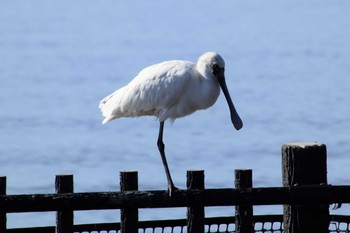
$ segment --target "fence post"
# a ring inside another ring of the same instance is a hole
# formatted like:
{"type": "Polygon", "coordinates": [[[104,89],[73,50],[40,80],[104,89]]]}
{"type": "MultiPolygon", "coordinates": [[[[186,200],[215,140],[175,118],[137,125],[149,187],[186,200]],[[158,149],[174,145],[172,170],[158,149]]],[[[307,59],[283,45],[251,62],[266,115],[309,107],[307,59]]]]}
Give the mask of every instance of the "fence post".
{"type": "MultiPolygon", "coordinates": [[[[283,187],[289,187],[307,185],[314,185],[327,184],[327,156],[326,147],[324,144],[313,142],[307,142],[303,143],[290,143],[282,145],[282,161],[283,183],[283,187]]],[[[328,205],[284,205],[284,229],[286,233],[290,233],[299,232],[303,233],[314,232],[323,233],[329,232],[329,210],[328,205]]]]}
{"type": "MultiPolygon", "coordinates": [[[[7,213],[0,208],[0,232],[6,232],[7,230],[7,213]]],[[[0,176],[0,195],[6,195],[6,185],[7,187],[6,180],[6,176],[0,176]]]]}
{"type": "MultiPolygon", "coordinates": [[[[204,223],[205,213],[204,206],[202,205],[197,205],[195,206],[191,206],[187,208],[187,232],[190,233],[197,233],[204,232],[204,223]]],[[[189,170],[191,171],[187,171],[187,189],[190,190],[204,190],[205,185],[204,184],[204,171],[202,170],[189,170]]]]}
{"type": "MultiPolygon", "coordinates": [[[[125,208],[121,209],[121,232],[124,233],[137,233],[138,231],[138,209],[136,208],[125,208]]],[[[122,171],[124,172],[120,172],[120,190],[123,191],[137,191],[138,189],[138,175],[137,171],[122,171]]]]}
{"type": "MultiPolygon", "coordinates": [[[[240,205],[235,207],[235,224],[236,232],[239,233],[250,233],[254,232],[253,217],[253,206],[251,205],[243,204],[245,205],[240,205]]],[[[252,170],[250,169],[238,169],[236,170],[235,171],[235,187],[236,189],[241,191],[242,192],[247,189],[251,189],[252,187],[252,170]]]]}
{"type": "MultiPolygon", "coordinates": [[[[66,209],[62,211],[57,211],[56,220],[56,233],[73,233],[74,217],[74,213],[72,209],[66,209]]],[[[73,180],[73,175],[57,175],[55,181],[55,186],[56,192],[57,194],[68,193],[73,193],[73,185],[74,187],[73,180]]]]}

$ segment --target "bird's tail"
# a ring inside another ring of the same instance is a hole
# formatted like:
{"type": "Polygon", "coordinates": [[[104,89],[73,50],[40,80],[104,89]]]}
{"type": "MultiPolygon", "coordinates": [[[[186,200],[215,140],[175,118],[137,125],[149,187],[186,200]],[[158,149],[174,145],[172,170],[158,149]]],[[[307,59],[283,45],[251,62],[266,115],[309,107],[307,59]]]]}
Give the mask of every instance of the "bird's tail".
{"type": "Polygon", "coordinates": [[[111,117],[106,117],[102,122],[102,124],[105,124],[114,119],[116,119],[116,117],[110,116],[111,117]]]}
{"type": "Polygon", "coordinates": [[[105,124],[110,121],[114,119],[118,118],[118,116],[116,116],[116,114],[118,107],[118,102],[116,96],[117,93],[118,95],[118,91],[115,92],[107,96],[103,99],[100,101],[99,105],[100,111],[101,109],[102,114],[105,118],[102,122],[102,124],[105,124]]]}

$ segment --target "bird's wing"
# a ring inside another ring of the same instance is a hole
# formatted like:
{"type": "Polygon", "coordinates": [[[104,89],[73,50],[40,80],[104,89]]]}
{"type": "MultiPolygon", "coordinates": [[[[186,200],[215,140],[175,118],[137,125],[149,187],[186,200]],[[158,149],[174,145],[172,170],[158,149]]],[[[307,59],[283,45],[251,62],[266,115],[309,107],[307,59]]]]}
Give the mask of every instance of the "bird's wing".
{"type": "Polygon", "coordinates": [[[169,109],[171,109],[179,103],[182,96],[187,90],[189,85],[192,81],[191,77],[193,77],[195,70],[195,63],[184,61],[169,61],[147,67],[140,72],[127,86],[123,87],[105,98],[100,103],[100,107],[103,113],[106,118],[104,123],[119,117],[133,117],[147,115],[154,115],[158,117],[161,122],[169,118],[176,118],[174,114],[170,114],[169,109]]]}

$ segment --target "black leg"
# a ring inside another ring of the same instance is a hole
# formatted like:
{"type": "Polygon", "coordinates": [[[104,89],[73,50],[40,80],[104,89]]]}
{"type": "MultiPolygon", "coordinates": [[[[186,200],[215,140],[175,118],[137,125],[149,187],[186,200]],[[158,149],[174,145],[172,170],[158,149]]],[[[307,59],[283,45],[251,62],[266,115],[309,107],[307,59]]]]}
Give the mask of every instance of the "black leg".
{"type": "Polygon", "coordinates": [[[170,196],[171,196],[173,192],[177,190],[177,188],[175,187],[171,177],[167,162],[165,154],[165,146],[163,142],[163,134],[164,122],[160,122],[160,125],[158,139],[157,143],[158,147],[162,160],[166,175],[168,184],[168,189],[170,196]]]}

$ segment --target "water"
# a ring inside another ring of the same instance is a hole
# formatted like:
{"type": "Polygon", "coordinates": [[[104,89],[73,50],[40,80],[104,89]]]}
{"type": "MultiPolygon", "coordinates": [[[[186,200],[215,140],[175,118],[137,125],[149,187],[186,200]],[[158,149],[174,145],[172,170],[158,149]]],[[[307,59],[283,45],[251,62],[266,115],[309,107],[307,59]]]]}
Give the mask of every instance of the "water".
{"type": "MultiPolygon", "coordinates": [[[[186,169],[204,169],[206,176],[206,188],[233,187],[233,170],[239,168],[253,168],[254,186],[281,186],[281,144],[292,141],[318,141],[326,144],[328,151],[328,181],[332,184],[349,184],[350,122],[350,42],[350,3],[346,1],[271,1],[172,2],[152,1],[143,2],[91,1],[60,2],[36,1],[0,1],[0,130],[0,174],[8,176],[8,194],[53,193],[55,174],[74,173],[75,192],[104,191],[118,191],[118,172],[124,170],[139,170],[139,189],[166,189],[166,180],[156,145],[158,122],[153,118],[123,119],[101,126],[102,117],[97,107],[100,99],[125,84],[144,67],[165,60],[176,59],[195,60],[205,51],[217,51],[225,58],[227,83],[238,111],[244,122],[244,129],[235,132],[230,121],[228,108],[222,95],[213,107],[166,125],[164,139],[170,167],[176,185],[184,189],[186,169]]],[[[10,214],[8,218],[9,227],[40,225],[54,225],[54,213],[10,214]]],[[[75,223],[118,221],[118,211],[93,211],[75,213],[75,223]]],[[[177,218],[185,216],[185,210],[142,210],[141,219],[177,218]]],[[[207,208],[207,216],[232,214],[232,208],[207,208]]],[[[280,211],[280,207],[255,207],[255,213],[274,213],[280,211]]],[[[349,214],[349,207],[345,207],[333,212],[349,214]]]]}

